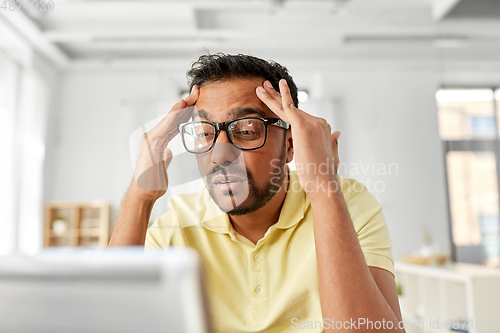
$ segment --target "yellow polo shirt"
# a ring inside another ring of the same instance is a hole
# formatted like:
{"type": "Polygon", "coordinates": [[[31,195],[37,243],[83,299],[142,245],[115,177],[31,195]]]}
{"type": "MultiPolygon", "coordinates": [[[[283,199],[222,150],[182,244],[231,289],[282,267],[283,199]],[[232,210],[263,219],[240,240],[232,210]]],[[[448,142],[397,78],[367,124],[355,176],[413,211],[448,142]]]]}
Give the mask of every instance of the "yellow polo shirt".
{"type": "MultiPolygon", "coordinates": [[[[297,329],[293,322],[323,321],[320,304],[316,257],[313,230],[313,217],[308,197],[299,185],[296,173],[292,171],[290,175],[290,184],[294,190],[287,193],[278,222],[269,228],[264,237],[255,244],[235,232],[227,214],[222,213],[205,189],[199,193],[171,197],[169,201],[170,210],[149,227],[145,245],[147,249],[174,246],[189,246],[198,251],[203,266],[207,289],[209,307],[215,332],[264,332],[268,333],[305,331],[322,333],[321,329],[297,329]]],[[[368,266],[380,267],[394,274],[394,266],[391,248],[392,244],[381,206],[370,192],[360,183],[352,179],[339,177],[343,194],[368,266]]]]}

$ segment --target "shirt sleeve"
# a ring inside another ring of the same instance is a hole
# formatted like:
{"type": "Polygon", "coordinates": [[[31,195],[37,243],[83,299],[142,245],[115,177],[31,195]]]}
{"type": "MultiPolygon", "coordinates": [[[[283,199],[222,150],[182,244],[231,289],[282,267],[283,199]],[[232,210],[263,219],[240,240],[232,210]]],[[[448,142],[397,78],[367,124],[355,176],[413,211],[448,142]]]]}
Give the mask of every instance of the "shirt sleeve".
{"type": "Polygon", "coordinates": [[[153,221],[153,223],[149,226],[146,234],[145,245],[145,250],[155,250],[165,248],[174,245],[173,240],[176,236],[179,231],[180,227],[178,215],[176,213],[175,205],[171,197],[168,202],[169,210],[159,218],[153,221]]]}
{"type": "Polygon", "coordinates": [[[353,179],[342,179],[342,186],[347,206],[357,234],[360,245],[366,261],[367,265],[384,269],[390,272],[394,275],[394,262],[392,252],[392,243],[386,221],[382,211],[382,207],[373,194],[369,192],[363,184],[353,179]]]}

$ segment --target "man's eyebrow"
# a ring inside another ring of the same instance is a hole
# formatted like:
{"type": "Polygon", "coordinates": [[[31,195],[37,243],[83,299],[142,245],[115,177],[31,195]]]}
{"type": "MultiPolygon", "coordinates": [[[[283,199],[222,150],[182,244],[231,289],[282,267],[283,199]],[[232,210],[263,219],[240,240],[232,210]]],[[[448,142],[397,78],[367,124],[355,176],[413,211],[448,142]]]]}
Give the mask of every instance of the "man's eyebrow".
{"type": "Polygon", "coordinates": [[[263,117],[267,117],[266,116],[265,112],[257,108],[238,108],[231,111],[230,114],[236,118],[238,118],[253,114],[257,114],[263,117]]]}
{"type": "Polygon", "coordinates": [[[202,110],[198,110],[195,112],[193,112],[192,117],[195,118],[193,117],[198,117],[206,119],[208,119],[208,113],[206,111],[202,110]]]}
{"type": "MultiPolygon", "coordinates": [[[[229,112],[229,115],[235,118],[239,118],[244,117],[248,115],[257,114],[261,116],[262,117],[267,117],[267,116],[264,111],[261,110],[257,108],[253,108],[250,107],[246,108],[238,108],[233,110],[229,112]]],[[[198,111],[193,113],[192,117],[197,117],[209,120],[209,116],[207,112],[203,110],[196,110],[198,111]]]]}

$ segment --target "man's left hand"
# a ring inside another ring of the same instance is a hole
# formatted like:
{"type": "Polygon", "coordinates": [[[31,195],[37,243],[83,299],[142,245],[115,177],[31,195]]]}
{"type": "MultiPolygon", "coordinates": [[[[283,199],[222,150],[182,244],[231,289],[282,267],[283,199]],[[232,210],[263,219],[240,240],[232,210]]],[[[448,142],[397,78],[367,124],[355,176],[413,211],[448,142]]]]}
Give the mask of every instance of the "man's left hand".
{"type": "Polygon", "coordinates": [[[280,118],[287,122],[291,127],[296,168],[299,181],[303,189],[309,196],[331,190],[329,184],[336,183],[337,170],[339,165],[338,148],[338,140],[340,132],[331,133],[331,127],[325,119],[313,116],[295,107],[293,100],[291,96],[289,87],[283,78],[279,83],[279,87],[281,94],[274,89],[269,81],[265,81],[262,86],[258,87],[256,91],[257,96],[280,118]]]}

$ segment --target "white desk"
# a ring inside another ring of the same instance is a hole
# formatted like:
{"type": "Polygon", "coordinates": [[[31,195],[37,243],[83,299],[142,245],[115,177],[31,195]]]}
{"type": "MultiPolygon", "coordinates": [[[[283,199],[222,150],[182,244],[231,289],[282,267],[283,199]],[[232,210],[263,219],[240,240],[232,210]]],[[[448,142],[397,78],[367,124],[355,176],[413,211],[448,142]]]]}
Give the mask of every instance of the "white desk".
{"type": "MultiPolygon", "coordinates": [[[[397,283],[401,285],[402,293],[400,298],[403,318],[404,321],[411,321],[422,320],[425,325],[424,332],[449,332],[445,324],[448,319],[461,318],[474,319],[474,327],[469,328],[469,333],[495,333],[500,332],[500,269],[494,269],[479,265],[456,263],[451,263],[440,267],[416,265],[396,262],[395,267],[397,283]],[[436,322],[439,318],[439,329],[432,329],[429,321],[436,322]]],[[[407,329],[408,333],[418,330],[407,329]]]]}

